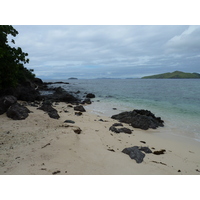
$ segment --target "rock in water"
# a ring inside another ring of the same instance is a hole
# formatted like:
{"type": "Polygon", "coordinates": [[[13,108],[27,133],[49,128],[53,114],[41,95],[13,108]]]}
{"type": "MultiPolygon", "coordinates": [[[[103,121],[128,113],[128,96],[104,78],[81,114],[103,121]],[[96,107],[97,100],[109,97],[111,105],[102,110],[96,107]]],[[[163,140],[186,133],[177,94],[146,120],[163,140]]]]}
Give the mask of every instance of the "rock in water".
{"type": "Polygon", "coordinates": [[[95,95],[91,93],[88,93],[86,96],[86,98],[95,98],[95,95]]]}
{"type": "Polygon", "coordinates": [[[145,154],[140,151],[138,146],[134,146],[132,147],[126,148],[122,150],[122,152],[130,156],[130,158],[136,160],[137,163],[139,163],[143,162],[143,160],[145,156],[145,154]]]}
{"type": "Polygon", "coordinates": [[[156,129],[157,128],[160,126],[163,127],[164,125],[164,121],[159,117],[155,117],[155,115],[149,111],[147,110],[132,110],[134,111],[127,112],[123,112],[119,114],[115,115],[114,115],[110,118],[115,119],[120,121],[120,122],[129,124],[133,127],[135,128],[139,128],[145,130],[149,129],[150,128],[156,129]]]}
{"type": "Polygon", "coordinates": [[[6,113],[9,118],[11,118],[15,120],[22,120],[28,117],[28,113],[30,113],[29,109],[24,106],[23,106],[18,103],[14,103],[16,104],[11,105],[7,111],[7,113],[6,113]]]}

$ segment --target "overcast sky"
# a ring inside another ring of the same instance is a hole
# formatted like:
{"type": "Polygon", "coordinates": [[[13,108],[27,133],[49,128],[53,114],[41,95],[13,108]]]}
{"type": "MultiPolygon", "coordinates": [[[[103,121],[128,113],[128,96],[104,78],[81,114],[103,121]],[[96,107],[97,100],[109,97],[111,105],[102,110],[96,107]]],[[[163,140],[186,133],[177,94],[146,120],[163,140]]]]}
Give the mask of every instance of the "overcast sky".
{"type": "Polygon", "coordinates": [[[29,54],[30,63],[25,67],[33,69],[37,77],[44,79],[66,79],[70,77],[85,78],[98,78],[102,77],[117,78],[136,78],[148,75],[170,72],[177,70],[188,72],[196,72],[200,73],[200,26],[162,26],[158,25],[152,26],[128,25],[103,26],[65,25],[61,26],[57,25],[47,26],[42,25],[38,26],[34,25],[28,26],[27,25],[21,26],[14,25],[14,27],[19,33],[15,38],[15,45],[21,47],[23,51],[29,54]]]}

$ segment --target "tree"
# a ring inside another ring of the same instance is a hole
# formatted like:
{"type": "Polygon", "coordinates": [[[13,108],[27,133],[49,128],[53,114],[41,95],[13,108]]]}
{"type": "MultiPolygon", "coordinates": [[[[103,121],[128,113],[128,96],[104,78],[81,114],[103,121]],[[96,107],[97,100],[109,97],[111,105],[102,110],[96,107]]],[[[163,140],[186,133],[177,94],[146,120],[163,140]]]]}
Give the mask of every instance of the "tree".
{"type": "MultiPolygon", "coordinates": [[[[33,70],[29,70],[23,66],[25,65],[23,64],[29,63],[29,59],[26,58],[27,55],[28,57],[28,53],[24,53],[20,47],[16,48],[15,47],[11,47],[8,43],[8,35],[10,35],[14,37],[16,37],[18,33],[18,31],[14,29],[11,25],[0,25],[0,89],[2,89],[12,87],[16,87],[18,83],[20,83],[26,80],[26,79],[30,79],[34,78],[33,70]]],[[[11,42],[15,45],[15,41],[12,38],[11,42]]]]}

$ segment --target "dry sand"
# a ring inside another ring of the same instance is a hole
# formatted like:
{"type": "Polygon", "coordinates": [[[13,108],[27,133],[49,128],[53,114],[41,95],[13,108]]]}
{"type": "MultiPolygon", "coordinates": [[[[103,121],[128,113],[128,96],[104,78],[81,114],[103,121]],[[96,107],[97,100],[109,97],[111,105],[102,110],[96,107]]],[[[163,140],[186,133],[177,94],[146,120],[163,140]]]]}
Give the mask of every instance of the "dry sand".
{"type": "Polygon", "coordinates": [[[67,106],[70,104],[63,103],[53,106],[59,111],[60,119],[51,119],[45,112],[34,107],[27,106],[32,112],[26,120],[17,121],[10,119],[4,114],[0,116],[0,174],[23,175],[49,175],[53,174],[66,175],[132,175],[154,175],[158,174],[162,175],[179,174],[200,174],[200,143],[196,141],[178,137],[167,134],[163,134],[166,128],[160,128],[156,130],[151,130],[145,131],[133,128],[125,124],[123,126],[134,130],[131,135],[123,133],[117,134],[109,131],[109,127],[117,121],[107,117],[96,115],[87,110],[82,116],[76,116],[73,108],[67,106]],[[164,149],[167,151],[162,155],[146,154],[143,162],[139,164],[121,151],[127,147],[137,146],[147,146],[154,151],[164,149]],[[76,124],[62,123],[66,120],[73,120],[76,124]],[[73,131],[79,128],[83,131],[79,135],[73,131]],[[103,118],[103,122],[98,120],[103,118]]]}

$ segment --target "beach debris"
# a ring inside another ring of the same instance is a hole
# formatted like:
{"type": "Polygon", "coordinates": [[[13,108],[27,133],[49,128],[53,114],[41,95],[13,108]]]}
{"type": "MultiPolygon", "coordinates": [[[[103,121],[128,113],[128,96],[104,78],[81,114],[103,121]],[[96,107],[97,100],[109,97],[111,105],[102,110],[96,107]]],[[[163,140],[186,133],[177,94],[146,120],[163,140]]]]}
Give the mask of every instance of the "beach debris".
{"type": "Polygon", "coordinates": [[[65,120],[64,123],[74,123],[72,124],[76,123],[72,120],[65,120]]]}
{"type": "Polygon", "coordinates": [[[95,98],[95,95],[91,93],[88,93],[86,96],[86,98],[95,98]]]}
{"type": "Polygon", "coordinates": [[[74,109],[75,111],[86,112],[85,108],[81,105],[77,105],[79,106],[75,106],[74,109]]]}
{"type": "Polygon", "coordinates": [[[40,148],[44,148],[48,146],[49,145],[51,144],[49,143],[48,143],[42,147],[40,148]]]}
{"type": "Polygon", "coordinates": [[[197,172],[200,172],[200,170],[196,169],[197,172]]]}
{"type": "Polygon", "coordinates": [[[162,162],[152,161],[150,161],[158,164],[166,165],[166,166],[168,165],[162,162]]]}
{"type": "Polygon", "coordinates": [[[122,150],[122,152],[130,156],[131,159],[133,159],[138,163],[142,163],[145,156],[145,154],[141,152],[141,151],[138,146],[134,146],[132,147],[126,148],[122,150]]]}
{"type": "Polygon", "coordinates": [[[114,119],[119,120],[119,122],[130,124],[131,126],[135,128],[139,128],[145,130],[149,129],[150,128],[155,129],[159,127],[159,126],[162,127],[164,126],[164,121],[159,117],[155,117],[155,115],[149,111],[147,110],[134,110],[128,112],[128,111],[120,113],[121,114],[114,115],[110,118],[114,119]]]}
{"type": "Polygon", "coordinates": [[[181,170],[178,170],[178,172],[181,172],[181,170]]]}
{"type": "Polygon", "coordinates": [[[28,117],[28,113],[30,113],[30,110],[24,106],[23,106],[18,103],[14,103],[16,104],[11,105],[7,111],[6,113],[8,117],[13,119],[14,120],[22,120],[27,118],[28,117]]]}
{"type": "Polygon", "coordinates": [[[117,108],[113,108],[113,110],[117,110],[117,108]]]}
{"type": "Polygon", "coordinates": [[[57,173],[61,173],[61,171],[59,170],[56,171],[51,173],[54,175],[59,174],[57,173]]]}
{"type": "Polygon", "coordinates": [[[162,149],[158,151],[154,151],[153,154],[158,155],[164,154],[166,151],[167,150],[162,149]]]}
{"type": "Polygon", "coordinates": [[[108,129],[111,131],[117,133],[124,133],[131,134],[132,132],[133,131],[127,128],[126,128],[122,127],[124,128],[119,128],[119,129],[114,126],[112,126],[108,129]]]}
{"type": "Polygon", "coordinates": [[[60,117],[58,114],[57,110],[56,109],[52,107],[52,105],[51,101],[44,101],[41,107],[37,108],[38,109],[42,110],[48,113],[49,117],[55,119],[59,119],[60,117]]]}
{"type": "Polygon", "coordinates": [[[146,142],[144,141],[139,141],[142,143],[146,144],[146,142]]]}

